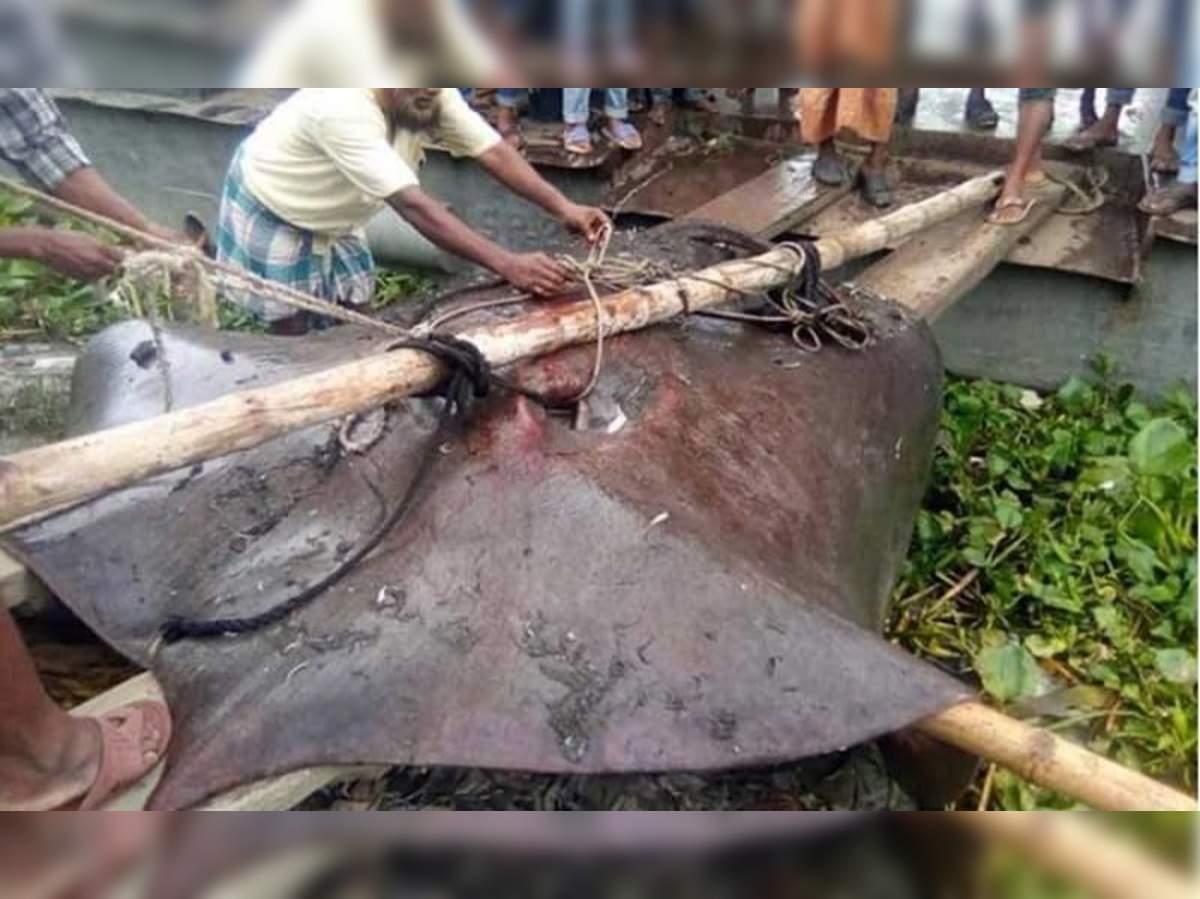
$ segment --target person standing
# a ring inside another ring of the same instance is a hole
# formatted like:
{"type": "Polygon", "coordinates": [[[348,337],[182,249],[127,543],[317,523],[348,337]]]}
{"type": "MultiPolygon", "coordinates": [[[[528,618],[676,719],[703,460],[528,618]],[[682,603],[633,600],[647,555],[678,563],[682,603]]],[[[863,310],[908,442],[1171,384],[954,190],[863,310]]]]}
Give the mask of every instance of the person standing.
{"type": "MultiPolygon", "coordinates": [[[[568,153],[575,155],[590,155],[594,148],[589,122],[591,115],[590,105],[593,88],[563,88],[563,108],[565,127],[563,142],[568,153]]],[[[604,137],[616,146],[628,151],[639,151],[643,145],[641,134],[629,120],[629,101],[627,88],[604,88],[604,112],[606,119],[602,132],[604,137]]]]}
{"type": "Polygon", "coordinates": [[[869,144],[869,152],[856,177],[864,199],[877,209],[893,205],[894,195],[887,177],[889,146],[897,108],[898,90],[894,88],[802,88],[799,95],[800,119],[803,143],[818,147],[818,155],[813,167],[813,177],[822,184],[835,187],[850,184],[852,179],[850,167],[837,150],[835,139],[845,129],[869,144]]]}

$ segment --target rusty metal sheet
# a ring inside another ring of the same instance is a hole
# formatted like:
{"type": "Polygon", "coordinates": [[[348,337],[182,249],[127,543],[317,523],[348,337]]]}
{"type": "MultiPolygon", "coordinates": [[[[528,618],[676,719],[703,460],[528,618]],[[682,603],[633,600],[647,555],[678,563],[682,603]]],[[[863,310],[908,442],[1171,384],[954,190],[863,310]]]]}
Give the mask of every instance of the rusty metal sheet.
{"type": "Polygon", "coordinates": [[[685,137],[672,137],[653,150],[634,157],[618,172],[605,198],[605,205],[611,209],[619,208],[621,212],[665,218],[681,218],[781,164],[784,150],[777,144],[729,138],[708,141],[685,137]]]}
{"type": "MultiPolygon", "coordinates": [[[[1087,275],[1127,284],[1136,283],[1140,276],[1143,227],[1133,199],[1115,185],[1105,190],[1110,198],[1099,211],[1088,215],[1054,214],[1029,238],[1018,243],[1006,260],[1011,263],[1087,275]]],[[[987,165],[962,163],[922,157],[898,157],[893,162],[893,182],[896,187],[896,204],[901,205],[917,202],[992,169],[987,165]]],[[[882,215],[855,193],[839,201],[801,225],[798,230],[807,236],[819,237],[829,235],[882,215]]],[[[1052,164],[1056,177],[1079,178],[1083,168],[1059,162],[1052,164]]]]}
{"type": "MultiPolygon", "coordinates": [[[[157,674],[176,715],[176,739],[153,807],[180,809],[234,785],[313,765],[366,763],[464,766],[560,773],[727,769],[817,756],[891,732],[967,698],[963,687],[880,638],[888,593],[906,549],[936,439],[942,372],[932,335],[888,304],[864,306],[880,337],[870,351],[800,354],[787,338],[725,322],[684,321],[613,340],[582,431],[520,396],[495,395],[464,430],[443,443],[416,508],[373,553],[312,604],[269,631],[236,638],[162,645],[156,635],[168,615],[220,617],[258,612],[320,577],[363,540],[404,491],[432,436],[437,400],[411,400],[392,406],[383,439],[362,456],[340,452],[335,425],[316,427],[110,495],[16,533],[13,547],[62,599],[110,644],[157,674]]],[[[305,341],[168,328],[162,336],[175,402],[185,407],[251,384],[263,385],[378,349],[378,340],[343,327],[305,341]]],[[[77,372],[75,430],[95,430],[158,413],[164,404],[163,371],[147,361],[153,337],[144,323],[119,324],[88,345],[77,372]]],[[[593,352],[587,346],[539,360],[511,373],[523,384],[567,396],[589,379],[593,352]]]]}
{"type": "Polygon", "coordinates": [[[812,177],[813,156],[783,161],[762,174],[689,213],[683,218],[719,223],[768,240],[794,228],[848,195],[851,187],[833,188],[820,185],[812,177]]]}

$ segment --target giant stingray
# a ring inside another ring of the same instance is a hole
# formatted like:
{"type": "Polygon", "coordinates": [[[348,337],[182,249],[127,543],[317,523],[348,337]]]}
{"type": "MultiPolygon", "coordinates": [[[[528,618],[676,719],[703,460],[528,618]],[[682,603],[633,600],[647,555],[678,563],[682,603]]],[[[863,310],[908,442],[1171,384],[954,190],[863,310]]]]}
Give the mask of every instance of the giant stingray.
{"type": "MultiPolygon", "coordinates": [[[[177,733],[153,807],[184,808],[233,786],[306,766],[357,763],[467,766],[553,773],[645,772],[724,769],[794,760],[835,751],[893,732],[968,697],[961,685],[888,644],[881,636],[887,598],[906,549],[931,462],[942,390],[941,361],[929,329],[889,303],[860,298],[859,309],[876,333],[869,350],[801,353],[787,337],[738,323],[689,318],[611,340],[597,389],[580,415],[560,417],[518,392],[497,391],[452,433],[438,432],[440,398],[417,398],[391,405],[381,438],[363,453],[346,452],[335,424],[314,427],[125,489],[13,533],[12,547],[70,608],[116,649],[155,672],[175,713],[177,733]],[[157,638],[166,619],[255,614],[325,576],[369,537],[410,486],[433,440],[435,457],[408,513],[373,552],[313,602],[274,627],[249,635],[165,644],[157,638]]],[[[73,385],[72,432],[85,433],[195,404],[250,386],[262,386],[381,350],[378,336],[341,327],[304,340],[167,328],[156,336],[145,322],[127,322],[98,335],[79,360],[73,385]]],[[[518,366],[508,377],[546,396],[571,397],[590,378],[593,349],[582,346],[518,366]]],[[[637,245],[699,266],[727,258],[731,246],[669,228],[637,245]]]]}

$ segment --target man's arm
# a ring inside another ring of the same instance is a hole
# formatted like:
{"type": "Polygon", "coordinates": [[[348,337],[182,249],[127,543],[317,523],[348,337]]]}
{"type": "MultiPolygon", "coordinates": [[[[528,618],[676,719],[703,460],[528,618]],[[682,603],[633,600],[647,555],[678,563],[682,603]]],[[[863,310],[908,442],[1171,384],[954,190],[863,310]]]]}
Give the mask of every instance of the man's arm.
{"type": "Polygon", "coordinates": [[[478,162],[491,176],[521,196],[537,205],[559,220],[570,230],[583,236],[591,243],[597,242],[611,225],[603,210],[574,203],[541,176],[516,149],[506,142],[500,142],[479,157],[478,162]]]}
{"type": "Polygon", "coordinates": [[[139,231],[146,232],[164,239],[180,241],[180,236],[151,222],[135,207],[115,191],[92,166],[77,169],[62,181],[54,192],[58,198],[139,231]]]}
{"type": "Polygon", "coordinates": [[[151,223],[134,207],[115,192],[92,166],[81,146],[69,132],[56,104],[43,90],[32,88],[0,89],[0,155],[16,167],[23,177],[63,200],[114,220],[129,227],[167,239],[180,240],[181,236],[151,223]]]}
{"type": "Polygon", "coordinates": [[[564,289],[568,281],[566,273],[558,263],[546,254],[539,253],[519,254],[509,251],[470,228],[441,203],[416,186],[399,191],[388,199],[389,205],[424,236],[440,248],[486,267],[520,289],[539,295],[551,295],[564,289]]]}
{"type": "Polygon", "coordinates": [[[0,229],[0,259],[26,259],[42,263],[68,277],[84,281],[93,281],[110,275],[121,263],[124,255],[118,248],[87,235],[38,227],[0,229]]]}

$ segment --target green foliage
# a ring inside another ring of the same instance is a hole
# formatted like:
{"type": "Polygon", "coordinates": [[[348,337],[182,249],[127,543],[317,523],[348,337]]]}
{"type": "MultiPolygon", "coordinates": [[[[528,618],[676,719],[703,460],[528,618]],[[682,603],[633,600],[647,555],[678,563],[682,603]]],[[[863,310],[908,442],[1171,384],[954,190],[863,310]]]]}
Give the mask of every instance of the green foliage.
{"type": "MultiPolygon", "coordinates": [[[[986,382],[950,382],[929,497],[918,519],[914,543],[893,605],[892,636],[911,650],[976,683],[998,704],[1052,727],[1129,766],[1191,787],[1196,749],[1196,403],[1186,390],[1176,390],[1154,405],[1136,398],[1131,388],[1115,386],[1102,370],[1096,383],[1073,379],[1044,400],[1015,387],[986,382]]],[[[996,773],[991,804],[1003,808],[1068,807],[1066,803],[1003,772],[996,773]]]]}
{"type": "Polygon", "coordinates": [[[427,293],[433,288],[435,280],[427,274],[411,270],[389,269],[380,269],[377,274],[375,295],[371,305],[372,310],[382,310],[403,299],[410,299],[427,293]]]}
{"type": "MultiPolygon", "coordinates": [[[[14,337],[80,341],[137,311],[114,302],[104,286],[73,282],[38,264],[22,260],[0,260],[0,341],[14,337]]],[[[382,310],[401,300],[427,293],[435,283],[430,276],[415,271],[380,269],[372,310],[382,310]]],[[[220,329],[257,333],[266,331],[261,322],[234,304],[222,300],[217,308],[220,329]]],[[[0,227],[37,224],[29,203],[0,195],[0,227]]],[[[170,318],[170,304],[165,296],[146,299],[155,304],[163,318],[170,318]]]]}

